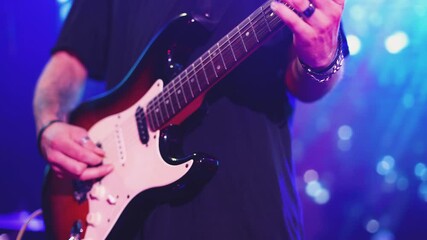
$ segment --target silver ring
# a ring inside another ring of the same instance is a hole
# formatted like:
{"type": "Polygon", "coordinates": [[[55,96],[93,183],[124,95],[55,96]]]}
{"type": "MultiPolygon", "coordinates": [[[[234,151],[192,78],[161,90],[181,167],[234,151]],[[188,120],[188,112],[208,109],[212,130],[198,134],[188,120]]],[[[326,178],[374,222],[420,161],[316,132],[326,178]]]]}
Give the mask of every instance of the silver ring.
{"type": "Polygon", "coordinates": [[[87,136],[85,136],[80,139],[80,143],[83,147],[88,141],[89,143],[90,138],[87,136]]]}
{"type": "Polygon", "coordinates": [[[310,18],[312,16],[316,9],[313,3],[311,2],[310,1],[309,5],[302,13],[305,17],[306,18],[310,18]]]}

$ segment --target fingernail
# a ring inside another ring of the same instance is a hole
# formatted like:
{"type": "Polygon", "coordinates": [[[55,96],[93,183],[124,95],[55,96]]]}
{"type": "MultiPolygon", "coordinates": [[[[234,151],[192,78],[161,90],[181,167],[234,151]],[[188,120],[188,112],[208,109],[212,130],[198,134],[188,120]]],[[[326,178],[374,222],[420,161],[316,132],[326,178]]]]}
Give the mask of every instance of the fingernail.
{"type": "Polygon", "coordinates": [[[109,164],[107,168],[108,172],[111,172],[114,168],[114,166],[110,164],[110,166],[109,164]]]}
{"type": "Polygon", "coordinates": [[[278,7],[278,3],[276,1],[272,1],[270,5],[271,9],[274,11],[276,11],[278,7]]]}

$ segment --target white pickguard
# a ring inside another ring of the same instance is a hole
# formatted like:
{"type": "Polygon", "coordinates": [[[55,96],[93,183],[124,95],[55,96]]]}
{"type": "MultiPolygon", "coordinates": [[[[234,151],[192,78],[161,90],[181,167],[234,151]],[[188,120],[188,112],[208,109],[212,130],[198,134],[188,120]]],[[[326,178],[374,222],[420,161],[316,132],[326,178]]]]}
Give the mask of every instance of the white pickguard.
{"type": "Polygon", "coordinates": [[[167,185],[176,181],[185,175],[191,168],[193,160],[187,162],[180,165],[169,165],[162,159],[159,148],[159,139],[160,131],[153,132],[149,130],[149,141],[147,145],[143,145],[139,138],[135,117],[135,113],[138,106],[147,109],[148,102],[163,90],[163,81],[157,80],[146,94],[131,107],[122,112],[103,119],[96,123],[89,131],[90,138],[95,142],[100,142],[106,153],[104,163],[114,165],[114,171],[105,177],[99,182],[93,185],[91,192],[88,193],[89,209],[89,213],[87,217],[88,225],[85,235],[85,240],[92,240],[105,239],[114,226],[123,211],[130,201],[138,194],[148,189],[167,185]]]}

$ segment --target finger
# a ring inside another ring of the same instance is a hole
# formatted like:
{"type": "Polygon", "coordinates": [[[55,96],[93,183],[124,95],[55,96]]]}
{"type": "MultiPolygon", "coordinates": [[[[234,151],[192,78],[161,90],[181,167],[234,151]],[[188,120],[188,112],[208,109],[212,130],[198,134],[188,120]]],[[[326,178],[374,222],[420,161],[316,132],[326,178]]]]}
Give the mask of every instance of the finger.
{"type": "Polygon", "coordinates": [[[80,143],[81,146],[93,152],[101,157],[105,157],[105,152],[92,141],[88,136],[85,136],[81,138],[79,143],[80,143]]]}
{"type": "Polygon", "coordinates": [[[331,6],[336,5],[332,0],[310,0],[311,3],[315,6],[317,10],[328,12],[329,11],[331,6]]]}
{"type": "MultiPolygon", "coordinates": [[[[317,27],[325,26],[326,23],[327,25],[327,16],[326,16],[324,11],[319,10],[316,4],[311,1],[307,0],[286,0],[287,4],[288,4],[294,8],[299,14],[300,18],[311,26],[316,28],[317,27]]],[[[331,0],[326,0],[328,1],[322,1],[322,3],[330,1],[331,0]]]]}
{"type": "Polygon", "coordinates": [[[308,0],[285,0],[283,1],[287,3],[296,9],[296,10],[301,13],[309,7],[310,1],[308,0]]]}
{"type": "MultiPolygon", "coordinates": [[[[339,5],[343,8],[344,8],[345,2],[345,0],[332,0],[332,2],[334,2],[339,5]]],[[[315,0],[317,1],[319,0],[315,0]]]]}
{"type": "Polygon", "coordinates": [[[83,181],[95,179],[103,177],[112,172],[114,168],[113,169],[113,165],[109,164],[105,164],[107,165],[103,165],[96,167],[94,167],[86,168],[79,177],[79,179],[83,181]]]}
{"type": "Polygon", "coordinates": [[[68,139],[66,139],[63,144],[64,144],[62,150],[64,154],[71,158],[83,163],[87,164],[91,166],[95,166],[101,164],[103,159],[103,156],[98,155],[97,153],[92,150],[90,150],[86,148],[80,144],[72,140],[68,139]]]}
{"type": "Polygon", "coordinates": [[[321,13],[326,16],[331,16],[340,18],[343,12],[344,8],[344,1],[342,0],[317,0],[311,0],[311,1],[316,8],[316,12],[321,13]],[[340,1],[340,3],[336,2],[340,1]]]}
{"type": "Polygon", "coordinates": [[[53,167],[54,170],[59,174],[70,176],[75,178],[81,175],[86,168],[87,168],[87,164],[77,161],[58,151],[53,151],[49,150],[47,157],[48,156],[47,160],[50,162],[53,167]]]}
{"type": "Polygon", "coordinates": [[[86,129],[79,127],[73,126],[74,130],[75,129],[71,137],[72,138],[77,140],[76,142],[87,149],[92,151],[97,154],[103,157],[105,156],[105,152],[96,145],[90,138],[86,129]]]}
{"type": "Polygon", "coordinates": [[[271,8],[275,14],[279,16],[291,30],[294,34],[299,35],[307,35],[307,34],[311,35],[312,33],[311,27],[293,11],[290,8],[283,4],[272,0],[271,4],[271,8]]]}
{"type": "Polygon", "coordinates": [[[57,177],[61,179],[64,178],[64,174],[65,175],[61,168],[55,165],[56,164],[51,164],[51,168],[54,172],[57,177]]]}

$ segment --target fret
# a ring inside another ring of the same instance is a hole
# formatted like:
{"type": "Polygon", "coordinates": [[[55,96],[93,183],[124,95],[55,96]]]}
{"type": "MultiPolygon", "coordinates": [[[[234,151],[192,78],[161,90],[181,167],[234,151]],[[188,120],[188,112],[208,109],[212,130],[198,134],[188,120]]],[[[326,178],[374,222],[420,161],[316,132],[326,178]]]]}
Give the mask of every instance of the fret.
{"type": "MultiPolygon", "coordinates": [[[[238,35],[241,39],[241,41],[243,45],[245,52],[248,52],[248,48],[246,46],[243,36],[242,30],[240,25],[241,25],[240,23],[237,27],[238,31],[237,32],[238,35]]],[[[246,22],[246,19],[245,20],[246,22]]]]}
{"type": "Polygon", "coordinates": [[[240,61],[246,53],[242,40],[237,28],[236,28],[232,30],[229,35],[231,35],[230,39],[231,41],[231,47],[234,53],[235,58],[236,56],[236,61],[240,61]]]}
{"type": "MultiPolygon", "coordinates": [[[[184,107],[188,102],[187,98],[184,91],[184,83],[181,81],[177,81],[175,85],[177,86],[176,93],[177,100],[180,106],[181,109],[183,105],[184,107]]],[[[182,79],[178,77],[182,75],[180,75],[176,78],[182,79]]]]}
{"type": "Polygon", "coordinates": [[[173,105],[175,101],[170,100],[172,99],[171,97],[173,93],[169,87],[168,89],[168,85],[167,85],[164,90],[162,96],[163,94],[163,99],[164,99],[163,103],[165,107],[165,111],[167,114],[168,119],[175,115],[176,112],[174,107],[173,105]]]}
{"type": "Polygon", "coordinates": [[[160,94],[153,98],[147,106],[147,120],[152,129],[156,130],[162,126],[186,106],[225,75],[228,71],[235,67],[251,52],[257,48],[270,35],[284,25],[280,18],[273,12],[269,6],[272,0],[269,0],[260,7],[222,38],[200,57],[177,76],[166,86],[160,94]]]}
{"type": "Polygon", "coordinates": [[[258,41],[255,35],[255,33],[251,27],[251,24],[249,19],[246,19],[246,20],[242,22],[244,26],[240,28],[240,32],[242,33],[242,40],[245,46],[245,50],[248,51],[252,50],[253,49],[258,45],[258,41]]]}
{"type": "Polygon", "coordinates": [[[194,73],[194,65],[195,65],[194,63],[188,67],[186,73],[187,71],[187,81],[190,87],[192,99],[193,99],[199,95],[201,91],[200,85],[199,84],[194,73]]]}
{"type": "Polygon", "coordinates": [[[197,66],[195,70],[195,73],[197,77],[198,83],[202,92],[207,89],[207,87],[209,84],[209,79],[207,75],[206,74],[204,64],[202,59],[201,61],[200,57],[196,62],[195,66],[197,66]]]}
{"type": "Polygon", "coordinates": [[[155,120],[156,126],[155,124],[156,128],[155,126],[156,130],[161,124],[161,120],[159,118],[160,113],[159,115],[160,110],[158,105],[158,101],[156,101],[158,98],[158,96],[153,99],[153,102],[154,100],[151,113],[154,115],[156,122],[155,120]]]}
{"type": "Polygon", "coordinates": [[[176,87],[174,87],[170,92],[170,97],[171,105],[173,109],[173,113],[174,115],[179,112],[182,108],[183,105],[178,101],[180,99],[178,99],[176,87]]]}
{"type": "Polygon", "coordinates": [[[234,51],[231,46],[231,43],[230,38],[228,33],[226,36],[227,41],[227,45],[230,49],[234,59],[234,61],[237,61],[236,55],[235,55],[234,51]]]}
{"type": "Polygon", "coordinates": [[[275,15],[274,14],[271,18],[271,25],[275,26],[274,27],[274,29],[278,29],[279,27],[283,26],[283,23],[281,19],[280,21],[280,18],[275,15]]]}
{"type": "Polygon", "coordinates": [[[259,14],[256,15],[252,22],[252,27],[253,27],[255,32],[257,33],[258,39],[262,41],[266,37],[268,36],[271,30],[265,17],[264,13],[260,10],[259,9],[259,14]]]}
{"type": "Polygon", "coordinates": [[[265,20],[267,26],[269,30],[270,33],[272,30],[269,24],[269,23],[266,12],[264,6],[261,6],[260,8],[263,13],[262,15],[265,20]]]}
{"type": "Polygon", "coordinates": [[[263,12],[266,19],[268,25],[270,29],[270,33],[271,32],[277,29],[277,27],[283,25],[282,21],[280,20],[278,16],[276,16],[274,12],[268,7],[269,8],[264,8],[263,12]]]}
{"type": "Polygon", "coordinates": [[[260,42],[263,40],[270,31],[270,29],[268,25],[265,17],[262,8],[258,8],[250,17],[251,21],[251,25],[254,31],[255,32],[256,32],[257,37],[260,42]]]}
{"type": "Polygon", "coordinates": [[[217,44],[218,48],[219,47],[224,64],[224,65],[227,70],[231,68],[235,65],[236,59],[230,45],[230,43],[227,35],[226,37],[222,38],[217,44]]]}
{"type": "Polygon", "coordinates": [[[218,45],[216,44],[208,51],[217,77],[219,76],[223,76],[225,73],[227,69],[224,62],[219,48],[218,49],[218,45]]]}
{"type": "Polygon", "coordinates": [[[219,43],[218,44],[217,42],[216,47],[218,50],[219,54],[221,58],[221,60],[223,64],[225,70],[228,70],[228,68],[224,60],[223,53],[223,49],[221,49],[219,43]]]}
{"type": "MultiPolygon", "coordinates": [[[[253,25],[254,23],[251,17],[251,16],[248,17],[251,29],[253,31],[255,38],[258,44],[260,42],[258,36],[257,37],[257,32],[254,27],[253,25]]],[[[255,19],[257,19],[256,17],[255,19]]]]}
{"type": "Polygon", "coordinates": [[[154,131],[155,130],[156,130],[155,122],[156,124],[152,108],[152,102],[150,102],[147,106],[147,110],[146,115],[148,116],[149,120],[148,120],[150,128],[154,131]]]}
{"type": "Polygon", "coordinates": [[[216,71],[216,66],[214,62],[213,61],[211,49],[210,48],[207,52],[206,57],[207,57],[206,62],[208,62],[212,67],[214,74],[216,78],[218,77],[218,73],[216,71]]]}
{"type": "Polygon", "coordinates": [[[158,105],[159,105],[160,113],[162,118],[161,125],[167,121],[171,116],[166,106],[166,97],[164,93],[163,91],[163,93],[158,96],[160,96],[159,101],[160,101],[158,105]]]}
{"type": "Polygon", "coordinates": [[[177,93],[179,89],[179,86],[176,85],[179,85],[175,82],[170,82],[172,83],[168,85],[166,85],[166,88],[170,85],[173,87],[173,90],[170,91],[171,98],[172,98],[176,101],[172,101],[173,107],[176,111],[174,113],[178,112],[182,107],[180,106],[182,106],[179,100],[177,93]]]}
{"type": "MultiPolygon", "coordinates": [[[[206,79],[209,81],[210,80],[216,80],[218,76],[217,75],[215,71],[214,67],[211,60],[209,52],[205,52],[202,56],[201,59],[203,67],[204,70],[206,75],[206,79]]],[[[209,85],[209,82],[208,83],[209,85]]]]}
{"type": "Polygon", "coordinates": [[[183,95],[187,103],[188,99],[190,101],[195,98],[194,97],[193,92],[192,92],[190,84],[188,80],[186,70],[179,75],[179,76],[181,84],[180,84],[183,90],[183,95]]]}

